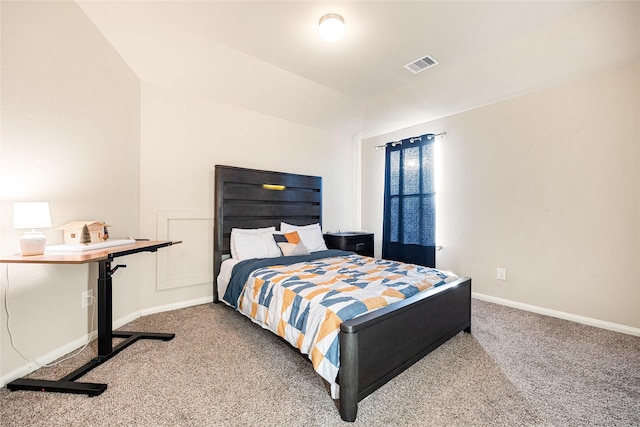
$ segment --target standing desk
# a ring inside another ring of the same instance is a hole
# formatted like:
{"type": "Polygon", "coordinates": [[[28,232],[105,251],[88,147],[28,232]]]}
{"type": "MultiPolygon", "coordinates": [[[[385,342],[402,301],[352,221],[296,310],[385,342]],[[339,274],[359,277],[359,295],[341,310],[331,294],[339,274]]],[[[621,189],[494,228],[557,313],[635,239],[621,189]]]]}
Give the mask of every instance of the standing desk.
{"type": "Polygon", "coordinates": [[[168,341],[176,336],[172,333],[163,333],[112,331],[112,276],[117,269],[127,265],[117,265],[111,269],[111,263],[115,258],[142,252],[154,252],[161,248],[180,243],[180,241],[136,241],[135,243],[81,252],[52,252],[41,255],[27,256],[16,255],[0,258],[0,263],[43,264],[82,264],[94,262],[99,263],[99,272],[97,289],[98,319],[98,356],[79,368],[59,380],[49,380],[21,378],[7,384],[7,388],[12,391],[25,390],[85,394],[91,396],[99,395],[106,390],[108,384],[81,382],[74,381],[90,371],[105,362],[133,343],[141,339],[148,339],[168,341]],[[111,340],[115,338],[126,338],[114,347],[111,340]]]}

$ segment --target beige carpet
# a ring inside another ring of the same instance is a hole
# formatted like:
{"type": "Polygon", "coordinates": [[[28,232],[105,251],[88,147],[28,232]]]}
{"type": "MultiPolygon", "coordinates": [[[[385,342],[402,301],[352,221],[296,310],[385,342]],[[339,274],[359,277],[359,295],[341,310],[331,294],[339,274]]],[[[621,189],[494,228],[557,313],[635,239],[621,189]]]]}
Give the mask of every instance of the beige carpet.
{"type": "MultiPolygon", "coordinates": [[[[355,426],[640,426],[640,338],[473,300],[472,334],[461,333],[361,402],[355,426]]],[[[344,425],[323,381],[314,372],[309,362],[284,343],[225,306],[208,304],[141,318],[121,329],[177,333],[173,341],[140,341],[85,376],[80,380],[109,383],[106,392],[96,397],[50,393],[0,391],[0,426],[329,426],[344,425]]],[[[84,354],[58,368],[42,369],[33,373],[34,377],[55,379],[62,376],[94,356],[88,349],[84,354]]]]}

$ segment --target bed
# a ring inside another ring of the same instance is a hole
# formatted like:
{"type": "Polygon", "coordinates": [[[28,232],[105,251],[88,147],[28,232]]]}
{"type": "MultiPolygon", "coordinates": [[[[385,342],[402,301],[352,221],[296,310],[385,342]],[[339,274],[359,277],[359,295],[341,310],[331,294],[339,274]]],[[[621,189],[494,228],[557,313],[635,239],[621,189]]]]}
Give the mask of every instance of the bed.
{"type": "MultiPolygon", "coordinates": [[[[357,416],[358,402],[461,331],[471,333],[471,278],[461,277],[343,322],[339,326],[339,369],[336,380],[339,385],[338,407],[342,420],[353,422],[357,416]]],[[[223,260],[231,256],[231,229],[253,229],[277,226],[284,223],[300,226],[322,223],[322,177],[215,165],[214,278],[218,278],[223,260]]],[[[214,280],[213,301],[220,302],[222,297],[214,280]]],[[[363,263],[368,261],[353,255],[350,261],[363,263]]],[[[352,255],[330,253],[331,257],[352,255]]],[[[371,263],[384,261],[369,259],[371,263]]]]}

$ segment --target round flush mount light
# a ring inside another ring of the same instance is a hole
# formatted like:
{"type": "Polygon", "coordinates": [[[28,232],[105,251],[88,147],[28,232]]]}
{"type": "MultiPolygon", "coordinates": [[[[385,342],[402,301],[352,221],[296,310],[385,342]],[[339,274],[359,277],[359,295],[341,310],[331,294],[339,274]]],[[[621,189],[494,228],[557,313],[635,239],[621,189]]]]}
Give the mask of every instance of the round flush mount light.
{"type": "Polygon", "coordinates": [[[343,17],[337,14],[330,13],[321,17],[319,21],[318,33],[321,38],[325,41],[331,43],[337,42],[343,37],[345,30],[345,26],[343,17]]]}

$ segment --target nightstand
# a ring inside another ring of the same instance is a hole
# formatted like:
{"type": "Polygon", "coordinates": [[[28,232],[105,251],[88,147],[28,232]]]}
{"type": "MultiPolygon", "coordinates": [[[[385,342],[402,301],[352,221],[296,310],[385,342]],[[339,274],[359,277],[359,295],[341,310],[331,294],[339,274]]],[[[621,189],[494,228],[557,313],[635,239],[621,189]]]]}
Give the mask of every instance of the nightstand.
{"type": "Polygon", "coordinates": [[[338,249],[348,251],[352,251],[364,256],[374,257],[374,234],[365,232],[337,232],[335,233],[328,233],[324,234],[324,239],[328,249],[338,249]]]}

